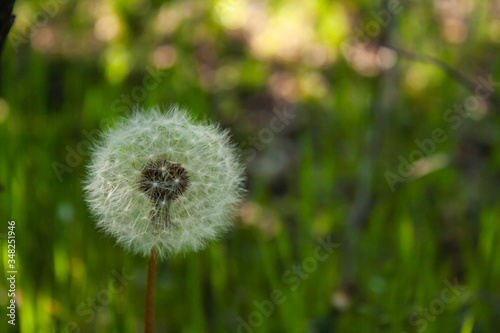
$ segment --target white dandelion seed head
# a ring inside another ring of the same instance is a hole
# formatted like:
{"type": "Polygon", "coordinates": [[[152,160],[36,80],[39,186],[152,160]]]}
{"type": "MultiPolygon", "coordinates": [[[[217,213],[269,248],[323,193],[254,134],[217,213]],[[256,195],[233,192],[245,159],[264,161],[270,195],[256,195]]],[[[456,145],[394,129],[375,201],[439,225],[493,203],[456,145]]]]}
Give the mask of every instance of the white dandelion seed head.
{"type": "Polygon", "coordinates": [[[114,128],[104,133],[102,142],[94,148],[85,183],[86,200],[92,212],[97,217],[97,226],[117,239],[117,243],[131,252],[148,255],[152,247],[156,247],[161,257],[183,252],[197,251],[204,248],[208,241],[215,239],[231,226],[233,214],[243,192],[243,167],[226,131],[222,131],[218,125],[196,122],[182,109],[173,107],[165,111],[155,108],[147,110],[137,110],[131,117],[121,119],[114,128]]]}

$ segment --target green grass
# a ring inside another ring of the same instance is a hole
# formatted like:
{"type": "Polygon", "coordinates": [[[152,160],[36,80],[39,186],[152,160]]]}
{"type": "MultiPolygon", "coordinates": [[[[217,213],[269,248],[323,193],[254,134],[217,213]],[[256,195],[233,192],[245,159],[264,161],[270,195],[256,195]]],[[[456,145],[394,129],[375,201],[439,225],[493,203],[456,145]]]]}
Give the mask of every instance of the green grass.
{"type": "MultiPolygon", "coordinates": [[[[431,65],[420,65],[401,59],[387,75],[363,77],[342,58],[322,68],[310,68],[299,60],[291,63],[255,57],[244,42],[233,39],[213,17],[212,7],[200,6],[201,14],[183,21],[167,41],[177,48],[177,61],[155,88],[148,91],[142,105],[178,103],[191,109],[197,117],[217,120],[232,131],[235,142],[245,149],[250,138],[269,126],[273,109],[295,108],[297,116],[249,163],[246,202],[233,230],[204,251],[159,262],[156,290],[156,328],[158,332],[238,332],[239,318],[256,324],[252,332],[473,332],[498,332],[500,328],[500,215],[499,179],[500,157],[499,115],[492,108],[483,119],[466,118],[457,130],[442,118],[445,111],[471,94],[431,65]],[[442,128],[449,138],[435,149],[450,160],[444,167],[416,179],[403,182],[392,193],[384,178],[385,171],[397,172],[399,155],[407,158],[417,147],[414,141],[429,138],[434,129],[442,128]],[[269,78],[285,71],[300,82],[309,73],[321,74],[328,84],[326,93],[319,98],[300,92],[289,102],[273,95],[272,88],[282,87],[269,78]],[[233,88],[223,88],[203,83],[202,64],[215,70],[231,65],[241,74],[233,88]],[[295,267],[313,263],[318,240],[330,238],[341,245],[300,278],[290,273],[295,267]],[[356,205],[365,190],[371,199],[363,225],[358,228],[348,225],[353,215],[367,209],[356,205]],[[268,304],[277,290],[281,296],[269,317],[258,313],[257,304],[268,304]],[[429,83],[421,89],[410,88],[407,81],[412,70],[429,83]],[[389,101],[382,122],[371,107],[380,100],[389,101]],[[449,282],[465,286],[457,295],[445,291],[449,282]],[[380,138],[380,147],[372,148],[373,138],[380,138]],[[429,307],[437,314],[423,314],[429,307]]],[[[79,144],[87,140],[83,131],[100,130],[102,119],[110,123],[122,114],[113,111],[113,103],[143,84],[149,54],[163,41],[142,31],[160,6],[153,1],[149,13],[140,15],[118,3],[114,5],[129,32],[117,42],[105,43],[81,58],[44,53],[25,44],[16,54],[7,44],[2,56],[0,97],[8,104],[9,114],[0,118],[0,233],[7,233],[7,221],[16,220],[18,326],[12,329],[3,313],[7,304],[7,239],[0,237],[2,256],[0,275],[0,331],[16,332],[105,332],[140,332],[142,325],[147,259],[128,254],[96,229],[83,200],[81,180],[88,162],[88,146],[84,144],[73,165],[67,165],[67,149],[78,151],[79,144]],[[133,64],[120,81],[109,79],[120,73],[120,64],[105,61],[103,54],[114,44],[123,44],[133,64]],[[60,182],[53,168],[54,161],[69,167],[60,182]],[[124,271],[129,278],[117,285],[115,273],[124,271]]],[[[426,53],[436,54],[473,78],[482,71],[500,81],[500,70],[495,57],[499,41],[491,41],[483,23],[477,23],[477,31],[463,45],[442,44],[443,37],[430,32],[437,24],[431,14],[420,30],[414,27],[432,4],[414,4],[399,16],[394,35],[401,45],[426,53]]],[[[73,33],[92,31],[92,25],[76,21],[72,2],[57,14],[57,20],[68,25],[73,33]]],[[[479,22],[492,19],[477,3],[472,15],[479,22]]],[[[318,0],[317,19],[328,20],[327,5],[318,0]]],[[[373,8],[360,0],[352,7],[363,14],[373,8]]]]}

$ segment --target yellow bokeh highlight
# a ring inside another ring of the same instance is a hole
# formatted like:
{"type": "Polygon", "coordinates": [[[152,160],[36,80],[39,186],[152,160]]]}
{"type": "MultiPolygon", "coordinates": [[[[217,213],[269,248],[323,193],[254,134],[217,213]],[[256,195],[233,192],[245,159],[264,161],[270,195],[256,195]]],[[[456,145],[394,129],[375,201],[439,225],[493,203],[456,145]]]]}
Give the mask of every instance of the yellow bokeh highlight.
{"type": "Polygon", "coordinates": [[[105,67],[105,71],[106,77],[111,84],[117,84],[123,81],[129,73],[131,69],[132,62],[130,53],[126,47],[120,44],[112,44],[106,50],[104,54],[105,67]]]}
{"type": "Polygon", "coordinates": [[[242,28],[245,23],[247,19],[247,12],[246,5],[245,1],[241,0],[221,0],[215,2],[214,7],[214,15],[217,20],[225,27],[229,29],[237,29],[242,28]]]}

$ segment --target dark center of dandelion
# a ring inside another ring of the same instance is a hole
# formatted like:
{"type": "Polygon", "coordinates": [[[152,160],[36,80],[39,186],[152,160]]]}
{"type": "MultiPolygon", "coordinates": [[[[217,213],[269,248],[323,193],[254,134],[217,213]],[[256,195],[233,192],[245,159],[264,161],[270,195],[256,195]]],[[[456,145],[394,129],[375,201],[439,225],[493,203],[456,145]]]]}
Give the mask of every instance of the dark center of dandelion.
{"type": "Polygon", "coordinates": [[[139,189],[149,196],[151,200],[157,204],[164,203],[177,198],[185,192],[189,183],[189,179],[187,171],[182,167],[180,163],[173,163],[163,159],[149,159],[141,173],[139,184],[139,189]]]}

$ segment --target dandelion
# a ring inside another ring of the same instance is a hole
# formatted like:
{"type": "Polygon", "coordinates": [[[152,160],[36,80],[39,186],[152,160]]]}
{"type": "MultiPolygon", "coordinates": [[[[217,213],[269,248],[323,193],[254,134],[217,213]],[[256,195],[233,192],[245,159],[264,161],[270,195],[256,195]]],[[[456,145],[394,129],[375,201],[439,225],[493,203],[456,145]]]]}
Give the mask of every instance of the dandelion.
{"type": "Polygon", "coordinates": [[[161,258],[180,253],[202,250],[210,240],[214,240],[230,227],[233,214],[242,194],[243,168],[234,147],[230,144],[228,134],[217,125],[206,123],[196,123],[185,110],[174,107],[164,112],[157,108],[136,111],[131,117],[121,119],[114,128],[103,134],[102,142],[93,149],[85,186],[86,200],[97,221],[97,226],[106,233],[115,237],[117,242],[127,250],[146,256],[150,254],[146,295],[146,327],[152,319],[152,302],[157,255],[161,258]]]}

